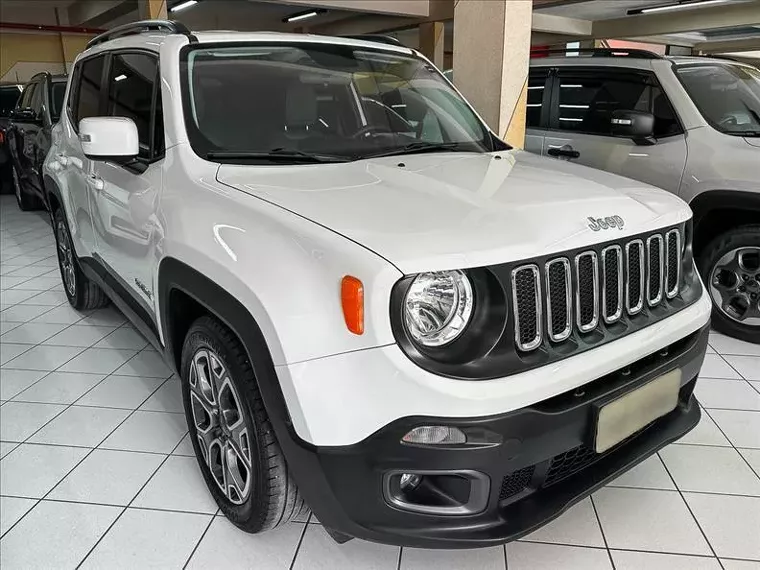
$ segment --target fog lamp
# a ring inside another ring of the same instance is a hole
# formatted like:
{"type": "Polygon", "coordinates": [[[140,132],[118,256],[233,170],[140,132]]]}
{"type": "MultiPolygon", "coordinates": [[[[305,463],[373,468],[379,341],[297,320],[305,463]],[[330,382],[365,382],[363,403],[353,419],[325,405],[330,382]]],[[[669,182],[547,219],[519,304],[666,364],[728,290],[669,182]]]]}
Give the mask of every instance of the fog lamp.
{"type": "Polygon", "coordinates": [[[418,486],[421,482],[421,478],[419,475],[407,473],[403,473],[400,478],[400,488],[403,490],[412,490],[418,486]]]}
{"type": "Polygon", "coordinates": [[[427,445],[437,445],[460,444],[466,443],[467,438],[463,431],[457,427],[443,426],[422,426],[412,429],[402,438],[402,442],[427,445]]]}

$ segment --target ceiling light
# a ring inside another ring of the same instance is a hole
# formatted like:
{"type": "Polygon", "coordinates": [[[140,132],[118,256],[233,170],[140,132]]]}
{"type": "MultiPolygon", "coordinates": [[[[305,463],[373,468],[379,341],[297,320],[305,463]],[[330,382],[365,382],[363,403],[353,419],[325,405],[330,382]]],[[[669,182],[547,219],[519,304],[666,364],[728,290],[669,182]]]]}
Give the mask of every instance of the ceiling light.
{"type": "Polygon", "coordinates": [[[127,78],[127,76],[123,74],[120,75],[114,78],[114,81],[118,82],[123,80],[127,78]]]}
{"type": "Polygon", "coordinates": [[[175,6],[170,9],[170,12],[178,12],[185,9],[197,4],[198,0],[186,0],[186,1],[179,4],[175,6]]]}
{"type": "Polygon", "coordinates": [[[322,9],[316,9],[305,12],[301,12],[293,14],[283,19],[283,22],[290,23],[304,20],[312,18],[317,16],[326,12],[328,10],[322,9]]]}
{"type": "Polygon", "coordinates": [[[662,12],[676,10],[698,7],[726,2],[728,0],[680,0],[679,2],[657,6],[655,6],[644,8],[632,9],[627,11],[627,15],[636,15],[641,14],[662,12]]]}

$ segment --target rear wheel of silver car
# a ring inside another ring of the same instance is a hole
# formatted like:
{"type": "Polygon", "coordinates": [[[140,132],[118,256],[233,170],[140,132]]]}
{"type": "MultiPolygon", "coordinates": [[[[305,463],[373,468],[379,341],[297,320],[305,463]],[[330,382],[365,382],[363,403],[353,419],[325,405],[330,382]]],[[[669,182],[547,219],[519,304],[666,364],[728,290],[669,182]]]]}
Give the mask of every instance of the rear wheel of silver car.
{"type": "Polygon", "coordinates": [[[109,301],[102,289],[88,278],[82,271],[72,243],[70,232],[62,208],[57,208],[52,215],[60,272],[64,290],[70,303],[75,309],[84,310],[94,309],[107,305],[109,301]]]}
{"type": "Polygon", "coordinates": [[[307,509],[298,489],[289,474],[287,465],[264,406],[251,363],[240,341],[216,319],[206,316],[198,319],[191,327],[184,341],[180,368],[184,406],[191,439],[202,474],[211,493],[221,510],[231,522],[246,532],[255,533],[265,531],[287,522],[307,509]]]}
{"type": "Polygon", "coordinates": [[[21,211],[30,211],[39,209],[40,205],[38,200],[34,197],[29,195],[24,189],[17,171],[16,165],[11,165],[12,175],[12,181],[17,202],[21,211]]]}
{"type": "Polygon", "coordinates": [[[701,274],[713,300],[713,327],[720,332],[749,342],[760,343],[760,225],[752,225],[733,229],[715,238],[706,248],[701,257],[700,264],[701,274]]]}

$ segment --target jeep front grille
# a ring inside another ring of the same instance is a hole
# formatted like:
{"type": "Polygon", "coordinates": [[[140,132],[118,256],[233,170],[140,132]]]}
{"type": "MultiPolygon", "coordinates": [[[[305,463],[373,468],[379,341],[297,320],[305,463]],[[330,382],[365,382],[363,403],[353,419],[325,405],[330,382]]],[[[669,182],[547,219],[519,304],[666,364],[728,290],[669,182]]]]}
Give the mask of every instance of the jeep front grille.
{"type": "Polygon", "coordinates": [[[539,348],[545,339],[553,343],[561,343],[570,337],[574,328],[581,334],[588,334],[602,326],[615,324],[626,314],[631,317],[641,312],[645,305],[653,307],[678,295],[681,281],[682,243],[680,230],[674,229],[664,234],[653,234],[645,240],[637,239],[607,246],[600,250],[590,249],[572,256],[559,256],[546,262],[541,270],[537,264],[528,263],[519,266],[511,271],[512,299],[516,347],[525,353],[539,348]]]}

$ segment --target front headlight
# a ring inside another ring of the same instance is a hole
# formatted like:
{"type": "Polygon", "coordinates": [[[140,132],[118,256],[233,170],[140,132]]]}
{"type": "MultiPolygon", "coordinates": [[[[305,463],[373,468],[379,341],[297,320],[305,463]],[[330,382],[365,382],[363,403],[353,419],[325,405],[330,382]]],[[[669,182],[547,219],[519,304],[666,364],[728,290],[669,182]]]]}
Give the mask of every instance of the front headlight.
{"type": "Polygon", "coordinates": [[[419,274],[414,280],[407,292],[404,301],[404,319],[407,330],[412,339],[419,344],[426,347],[439,347],[452,342],[463,333],[473,314],[473,290],[469,278],[461,271],[442,271],[419,274]]]}

